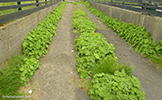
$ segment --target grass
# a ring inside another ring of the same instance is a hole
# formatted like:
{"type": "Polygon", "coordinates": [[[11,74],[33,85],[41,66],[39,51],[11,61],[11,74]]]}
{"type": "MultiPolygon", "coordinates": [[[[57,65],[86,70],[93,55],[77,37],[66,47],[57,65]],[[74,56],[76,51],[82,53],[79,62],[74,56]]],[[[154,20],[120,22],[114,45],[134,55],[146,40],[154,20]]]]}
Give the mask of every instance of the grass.
{"type": "Polygon", "coordinates": [[[150,59],[153,63],[158,64],[156,65],[162,68],[162,55],[157,55],[155,56],[151,56],[150,59]]]}
{"type": "Polygon", "coordinates": [[[18,92],[20,88],[20,87],[22,84],[20,82],[20,73],[17,72],[17,65],[23,60],[24,56],[18,55],[16,55],[12,57],[11,60],[7,61],[6,63],[7,63],[5,67],[4,68],[0,70],[0,100],[2,100],[1,98],[4,96],[18,96],[23,95],[18,92]]]}
{"type": "Polygon", "coordinates": [[[101,73],[110,74],[114,74],[114,73],[116,70],[121,71],[123,70],[121,69],[124,69],[127,75],[131,75],[132,71],[133,68],[128,64],[123,64],[119,62],[118,61],[113,59],[114,58],[106,57],[105,57],[103,61],[95,66],[96,67],[91,68],[92,75],[101,73]]]}
{"type": "MultiPolygon", "coordinates": [[[[0,11],[0,15],[6,14],[18,11],[18,9],[8,9],[10,10],[6,10],[0,11]]],[[[17,2],[9,2],[5,3],[0,3],[1,8],[2,6],[6,6],[17,5],[17,2]]],[[[21,4],[27,4],[32,3],[36,3],[36,1],[22,1],[21,4]]],[[[24,10],[36,7],[36,5],[31,6],[23,7],[22,10],[24,10]]],[[[39,2],[44,2],[45,0],[39,0],[39,2]]],[[[44,5],[46,4],[42,4],[40,6],[44,5]]],[[[48,1],[50,0],[47,0],[48,1]]],[[[49,4],[49,3],[48,2],[48,4],[49,4]]]]}
{"type": "Polygon", "coordinates": [[[92,86],[91,79],[81,79],[81,82],[79,84],[79,88],[86,92],[88,96],[88,92],[89,90],[92,86]]]}
{"type": "MultiPolygon", "coordinates": [[[[8,9],[10,10],[6,10],[0,11],[0,15],[6,14],[9,13],[18,11],[18,9],[8,9]]],[[[7,6],[16,5],[18,3],[14,2],[9,2],[11,3],[0,3],[1,8],[3,6],[7,6]]]]}

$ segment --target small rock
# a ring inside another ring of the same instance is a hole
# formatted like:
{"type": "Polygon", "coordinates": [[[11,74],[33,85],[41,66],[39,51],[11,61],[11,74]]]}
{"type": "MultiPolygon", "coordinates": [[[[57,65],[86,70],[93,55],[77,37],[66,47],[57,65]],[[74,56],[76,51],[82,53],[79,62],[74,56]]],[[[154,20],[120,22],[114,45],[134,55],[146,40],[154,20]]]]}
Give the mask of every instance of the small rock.
{"type": "Polygon", "coordinates": [[[32,90],[30,90],[27,92],[31,94],[32,92],[32,90]]]}
{"type": "Polygon", "coordinates": [[[35,91],[34,87],[32,90],[35,91]]]}
{"type": "Polygon", "coordinates": [[[71,52],[74,52],[74,50],[71,50],[71,52]]]}
{"type": "Polygon", "coordinates": [[[73,73],[72,71],[71,73],[73,73]]]}
{"type": "Polygon", "coordinates": [[[39,90],[41,90],[40,88],[39,90]]]}
{"type": "Polygon", "coordinates": [[[148,84],[150,82],[146,81],[144,82],[148,84]]]}
{"type": "Polygon", "coordinates": [[[131,46],[129,49],[131,50],[131,46]]]}

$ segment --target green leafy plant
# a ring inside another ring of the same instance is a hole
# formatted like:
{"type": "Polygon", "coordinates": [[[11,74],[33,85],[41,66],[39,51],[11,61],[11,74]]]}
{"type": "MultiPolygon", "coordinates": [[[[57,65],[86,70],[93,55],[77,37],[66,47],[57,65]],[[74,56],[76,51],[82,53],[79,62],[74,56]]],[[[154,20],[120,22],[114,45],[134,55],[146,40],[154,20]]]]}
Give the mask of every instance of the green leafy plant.
{"type": "Polygon", "coordinates": [[[133,76],[129,76],[125,73],[124,68],[121,72],[119,71],[115,71],[114,75],[106,74],[103,73],[95,74],[93,79],[92,82],[93,86],[92,87],[89,91],[89,96],[90,94],[91,99],[96,100],[146,100],[145,95],[145,94],[142,90],[140,86],[141,83],[140,82],[137,78],[133,76]]]}
{"type": "Polygon", "coordinates": [[[124,22],[120,22],[119,20],[115,19],[112,18],[108,16],[104,13],[100,11],[93,8],[89,2],[79,2],[84,4],[85,4],[85,5],[91,12],[102,20],[106,25],[114,30],[117,34],[124,39],[134,47],[136,51],[140,53],[140,54],[144,56],[149,57],[152,55],[158,54],[162,54],[162,46],[161,42],[157,42],[152,39],[148,31],[147,30],[146,32],[144,27],[140,27],[136,25],[134,25],[130,23],[129,24],[124,22]]]}
{"type": "Polygon", "coordinates": [[[48,53],[47,49],[49,44],[51,44],[53,37],[57,35],[55,31],[56,31],[56,28],[57,24],[61,19],[63,11],[63,7],[64,8],[66,4],[64,1],[58,8],[51,12],[51,14],[47,16],[46,17],[43,21],[42,23],[38,24],[38,26],[32,31],[31,31],[25,39],[22,45],[24,51],[23,51],[25,56],[29,57],[31,58],[26,58],[17,66],[19,66],[19,70],[21,73],[21,77],[20,75],[21,81],[23,84],[25,81],[25,86],[27,86],[26,82],[30,82],[29,81],[32,77],[33,73],[37,71],[36,70],[38,67],[39,69],[40,63],[38,63],[38,59],[41,57],[46,56],[44,55],[48,53]]]}
{"type": "Polygon", "coordinates": [[[24,58],[23,61],[19,62],[21,63],[17,65],[18,68],[17,72],[20,71],[18,72],[22,74],[20,75],[21,83],[24,83],[25,86],[27,86],[26,82],[30,82],[28,81],[32,78],[33,74],[37,71],[35,70],[39,68],[41,64],[37,62],[39,61],[34,58],[24,58]]]}
{"type": "Polygon", "coordinates": [[[91,22],[89,18],[87,16],[86,18],[86,13],[82,10],[81,9],[77,9],[77,11],[75,11],[72,17],[73,21],[73,28],[78,30],[80,33],[85,32],[95,32],[96,30],[96,26],[94,22],[91,22]]]}
{"type": "Polygon", "coordinates": [[[45,49],[48,49],[48,45],[51,44],[53,37],[57,35],[55,31],[56,31],[56,27],[58,22],[61,20],[63,9],[65,7],[66,3],[64,1],[56,10],[52,11],[50,15],[46,16],[46,17],[43,21],[42,23],[38,24],[38,25],[34,30],[27,34],[29,35],[24,39],[23,45],[22,43],[24,55],[30,57],[32,57],[38,59],[41,57],[46,56],[44,55],[48,53],[49,52],[45,49]]]}
{"type": "Polygon", "coordinates": [[[91,73],[90,68],[95,66],[97,62],[99,62],[103,60],[106,56],[112,57],[112,59],[117,60],[117,57],[115,56],[114,49],[115,49],[112,44],[108,44],[106,40],[103,35],[102,35],[99,33],[81,33],[81,36],[77,39],[75,40],[75,44],[76,50],[80,51],[79,52],[76,57],[77,58],[76,62],[77,60],[77,67],[78,73],[79,73],[81,78],[83,78],[91,76],[91,73]]]}
{"type": "MultiPolygon", "coordinates": [[[[75,11],[77,12],[72,12],[74,13],[73,22],[73,26],[76,30],[80,32],[82,34],[78,37],[80,38],[75,39],[75,47],[79,52],[76,57],[77,66],[77,70],[80,75],[81,78],[85,78],[92,79],[92,81],[89,86],[88,89],[90,88],[89,93],[90,97],[94,100],[136,100],[140,99],[141,100],[145,100],[145,94],[140,87],[140,81],[135,77],[130,75],[132,71],[132,68],[128,65],[124,64],[124,65],[118,62],[114,52],[115,49],[113,45],[107,43],[106,38],[104,38],[104,36],[99,33],[95,33],[95,31],[93,30],[88,30],[87,28],[83,27],[89,21],[90,23],[90,19],[86,18],[86,13],[80,10],[75,11]],[[87,20],[86,22],[83,20],[87,20]]],[[[93,28],[95,27],[88,25],[89,29],[93,28]]]]}
{"type": "MultiPolygon", "coordinates": [[[[111,57],[116,60],[117,60],[117,56],[116,58],[115,55],[114,51],[115,49],[112,44],[108,44],[106,40],[106,38],[104,38],[104,36],[99,33],[94,33],[94,30],[89,30],[87,31],[87,28],[83,27],[85,23],[89,23],[87,22],[93,23],[86,17],[86,13],[83,10],[79,9],[78,10],[74,12],[73,18],[73,22],[75,21],[76,22],[82,20],[83,20],[82,23],[77,23],[79,24],[78,27],[74,27],[78,30],[83,30],[85,29],[86,31],[79,31],[81,32],[81,36],[77,39],[75,39],[75,47],[79,52],[76,57],[77,64],[77,68],[78,72],[79,73],[81,78],[90,78],[91,74],[90,68],[95,67],[96,63],[101,61],[107,56],[111,57]],[[85,21],[85,19],[87,20],[89,21],[85,21]],[[82,27],[79,27],[80,26],[82,27]]],[[[86,26],[90,29],[95,28],[92,26],[86,26]]],[[[74,23],[73,23],[73,26],[77,25],[74,23]]]]}

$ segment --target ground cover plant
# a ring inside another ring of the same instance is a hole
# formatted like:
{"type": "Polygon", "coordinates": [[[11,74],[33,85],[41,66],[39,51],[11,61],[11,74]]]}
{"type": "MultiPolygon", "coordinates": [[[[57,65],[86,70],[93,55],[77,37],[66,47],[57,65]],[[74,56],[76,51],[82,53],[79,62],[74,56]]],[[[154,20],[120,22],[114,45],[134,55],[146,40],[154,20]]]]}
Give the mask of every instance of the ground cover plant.
{"type": "Polygon", "coordinates": [[[48,53],[46,49],[47,49],[49,44],[51,44],[52,38],[52,37],[58,35],[55,33],[57,24],[61,19],[62,14],[64,5],[60,5],[62,6],[59,6],[56,10],[51,12],[51,14],[46,17],[43,21],[43,22],[38,25],[33,31],[31,31],[25,39],[22,45],[23,47],[23,51],[26,56],[33,57],[37,59],[38,59],[48,53]]]}
{"type": "MultiPolygon", "coordinates": [[[[24,40],[23,45],[22,43],[23,49],[23,55],[19,55],[13,56],[11,60],[8,62],[7,67],[0,71],[0,98],[7,95],[8,96],[14,96],[19,95],[17,96],[23,95],[18,92],[20,88],[21,85],[27,86],[27,84],[41,64],[39,63],[38,62],[40,57],[42,57],[47,53],[48,53],[46,49],[48,49],[48,45],[51,44],[52,39],[53,36],[58,35],[55,33],[57,24],[61,19],[61,15],[62,17],[63,10],[66,4],[64,1],[58,8],[53,11],[52,11],[50,15],[46,16],[46,17],[43,22],[38,25],[32,32],[28,33],[28,35],[24,40]]],[[[10,99],[12,99],[11,97],[10,99]]]]}
{"type": "Polygon", "coordinates": [[[152,35],[147,31],[146,31],[144,27],[140,27],[136,25],[134,25],[130,23],[129,24],[124,22],[122,22],[118,21],[120,20],[114,19],[108,16],[104,13],[92,7],[90,3],[88,2],[80,2],[82,3],[95,15],[100,18],[103,22],[104,23],[109,27],[115,31],[120,37],[124,39],[134,47],[134,50],[138,52],[143,56],[151,58],[152,61],[156,62],[154,58],[158,59],[159,60],[162,58],[158,56],[161,55],[162,55],[162,40],[158,42],[157,42],[151,38],[153,37],[149,36],[152,35]]]}
{"type": "Polygon", "coordinates": [[[80,9],[79,8],[77,12],[74,12],[74,16],[72,16],[73,20],[73,28],[78,30],[80,33],[83,32],[92,32],[96,31],[96,26],[94,22],[91,22],[89,18],[84,16],[86,16],[86,13],[80,9]]]}
{"type": "Polygon", "coordinates": [[[81,36],[77,39],[75,40],[75,44],[76,50],[80,51],[79,52],[76,57],[77,57],[77,69],[79,73],[81,78],[90,78],[90,76],[91,72],[89,71],[92,66],[95,66],[96,62],[98,62],[106,56],[112,57],[113,59],[117,59],[117,57],[115,57],[115,54],[113,50],[115,49],[112,44],[108,44],[104,36],[99,33],[95,33],[94,31],[96,30],[95,24],[94,23],[90,21],[90,19],[86,17],[86,13],[83,10],[79,9],[74,13],[73,17],[73,27],[78,30],[84,30],[82,31],[78,31],[81,32],[81,36]],[[89,25],[87,24],[91,23],[95,25],[90,26],[86,26],[89,27],[89,31],[86,27],[86,30],[84,26],[89,25]],[[77,20],[82,21],[82,23],[76,24],[79,21],[77,20]],[[85,19],[87,20],[89,21],[85,21],[85,19]]]}
{"type": "Polygon", "coordinates": [[[6,62],[6,66],[4,67],[8,67],[4,69],[6,70],[2,69],[1,68],[0,75],[0,99],[2,100],[2,96],[5,95],[3,96],[8,95],[19,95],[19,93],[17,92],[22,84],[20,80],[20,77],[21,73],[19,73],[19,68],[17,67],[18,63],[19,65],[21,61],[22,62],[25,57],[24,56],[16,55],[12,57],[10,61],[6,62]]]}
{"type": "Polygon", "coordinates": [[[93,100],[146,100],[145,95],[145,94],[142,90],[140,86],[141,83],[140,82],[136,77],[132,76],[128,76],[123,69],[121,72],[117,70],[113,75],[109,74],[99,73],[100,74],[95,74],[93,79],[92,82],[93,86],[92,87],[89,91],[89,94],[93,100]]]}
{"type": "MultiPolygon", "coordinates": [[[[130,66],[125,64],[123,65],[117,61],[117,57],[115,56],[114,49],[115,49],[113,45],[112,44],[108,44],[104,36],[91,30],[91,32],[84,31],[80,31],[80,35],[79,38],[75,39],[75,44],[76,50],[78,50],[79,51],[76,57],[77,67],[78,72],[81,78],[86,79],[91,79],[91,84],[89,92],[91,99],[96,100],[145,100],[145,94],[142,90],[140,86],[140,82],[137,78],[132,75],[131,74],[132,68],[131,70],[130,66]]],[[[76,20],[82,20],[87,19],[85,13],[83,14],[83,9],[82,11],[79,9],[73,13],[73,27],[77,30],[79,30],[85,27],[78,28],[76,23],[75,25],[76,20]],[[79,13],[80,11],[82,14],[81,13],[79,17],[79,13]]],[[[85,22],[81,23],[80,22],[80,26],[83,26],[87,23],[85,22]]],[[[96,27],[90,26],[88,26],[94,28],[96,27]]]]}
{"type": "Polygon", "coordinates": [[[111,59],[113,59],[117,60],[117,57],[115,57],[114,49],[115,49],[112,44],[108,44],[105,38],[99,33],[95,33],[91,32],[93,33],[81,33],[81,36],[77,39],[75,41],[76,50],[80,51],[79,52],[76,57],[77,58],[76,62],[77,60],[77,69],[79,73],[81,78],[85,78],[85,77],[87,78],[92,75],[91,74],[90,68],[96,65],[96,63],[102,61],[104,57],[109,56],[107,57],[111,57],[111,59]]]}

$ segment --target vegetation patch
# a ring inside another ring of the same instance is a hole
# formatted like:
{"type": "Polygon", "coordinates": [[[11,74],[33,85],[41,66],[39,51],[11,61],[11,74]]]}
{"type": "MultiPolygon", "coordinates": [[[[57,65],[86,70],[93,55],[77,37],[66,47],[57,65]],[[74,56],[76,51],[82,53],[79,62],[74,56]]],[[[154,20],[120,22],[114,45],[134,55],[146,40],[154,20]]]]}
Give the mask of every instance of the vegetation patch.
{"type": "MultiPolygon", "coordinates": [[[[162,40],[158,42],[157,42],[151,38],[153,37],[149,36],[152,35],[147,31],[146,31],[144,27],[142,27],[135,25],[131,23],[120,22],[119,20],[115,19],[112,18],[108,16],[104,13],[92,7],[90,3],[88,1],[86,2],[81,2],[79,3],[83,3],[87,8],[88,9],[95,15],[100,18],[103,22],[104,23],[109,27],[115,31],[120,37],[124,39],[133,46],[135,51],[139,52],[142,56],[149,57],[151,59],[157,58],[156,56],[162,55],[162,40]]],[[[160,60],[160,59],[161,58],[157,59],[160,60]]],[[[162,67],[162,64],[160,64],[161,65],[162,67]]]]}
{"type": "MultiPolygon", "coordinates": [[[[27,84],[41,64],[39,63],[38,62],[40,57],[42,57],[46,54],[48,53],[46,49],[48,49],[48,45],[52,43],[51,42],[53,38],[53,36],[58,35],[55,33],[57,24],[61,19],[61,15],[62,17],[63,10],[66,4],[64,1],[58,8],[51,12],[51,14],[47,16],[46,17],[43,22],[38,25],[33,31],[31,31],[25,39],[22,45],[23,47],[23,55],[19,55],[13,56],[11,60],[9,61],[7,65],[8,65],[7,68],[1,70],[0,73],[0,98],[2,98],[4,96],[18,96],[23,95],[18,92],[20,88],[22,85],[27,86],[27,84]]],[[[8,99],[12,99],[14,98],[10,98],[8,99]]]]}
{"type": "MultiPolygon", "coordinates": [[[[124,65],[118,62],[114,52],[115,48],[112,44],[108,44],[106,40],[102,34],[98,33],[95,32],[95,25],[89,25],[87,24],[92,23],[89,18],[86,17],[86,14],[83,10],[79,9],[77,11],[73,12],[73,28],[80,32],[80,34],[79,38],[75,39],[75,47],[79,52],[76,57],[77,65],[77,70],[79,74],[82,79],[90,79],[91,83],[88,84],[89,94],[91,98],[91,99],[96,100],[145,100],[145,94],[142,90],[140,86],[140,82],[137,78],[132,75],[131,76],[132,69],[129,65],[125,64],[124,65]],[[82,26],[85,26],[88,25],[86,28],[82,26]]],[[[82,87],[86,88],[87,91],[87,87],[82,87]]]]}
{"type": "Polygon", "coordinates": [[[101,63],[96,64],[96,66],[91,68],[90,71],[91,69],[92,75],[93,75],[101,73],[110,74],[115,74],[113,73],[117,70],[121,72],[124,68],[126,74],[129,75],[131,75],[133,67],[132,67],[128,64],[123,64],[119,62],[111,57],[106,56],[102,61],[99,62],[101,63]]]}
{"type": "Polygon", "coordinates": [[[101,73],[97,74],[95,74],[93,79],[92,82],[93,86],[92,87],[89,91],[89,94],[93,100],[146,100],[145,95],[145,94],[142,90],[140,86],[141,84],[139,80],[136,77],[132,76],[128,76],[123,69],[120,73],[120,71],[115,71],[114,75],[101,73]]]}
{"type": "Polygon", "coordinates": [[[86,16],[86,13],[80,9],[78,9],[76,13],[75,11],[73,17],[72,15],[73,21],[73,28],[78,30],[80,33],[83,32],[92,32],[96,31],[96,26],[94,22],[91,22],[89,18],[84,16],[86,16]]]}
{"type": "Polygon", "coordinates": [[[87,16],[86,18],[86,14],[83,10],[79,9],[74,13],[73,17],[73,25],[74,29],[77,29],[81,34],[81,36],[77,39],[75,39],[75,44],[76,50],[80,51],[79,52],[76,57],[77,57],[77,69],[79,73],[81,78],[90,78],[91,74],[90,68],[96,65],[96,63],[100,61],[106,56],[112,57],[112,58],[117,60],[117,57],[115,57],[115,54],[113,50],[115,49],[112,44],[108,44],[106,40],[106,38],[104,38],[104,36],[99,33],[95,33],[96,27],[95,23],[90,21],[90,20],[87,16]],[[80,23],[77,21],[81,21],[83,23],[80,23]],[[76,24],[77,22],[79,23],[77,24],[76,24]],[[86,27],[86,28],[84,27],[85,25],[86,27]],[[83,31],[80,31],[81,30],[83,31]]]}

